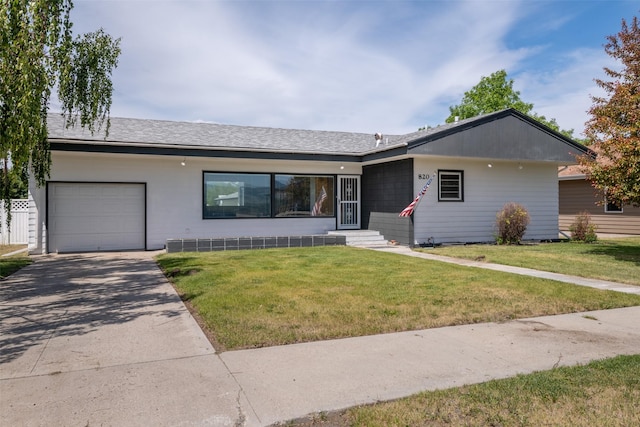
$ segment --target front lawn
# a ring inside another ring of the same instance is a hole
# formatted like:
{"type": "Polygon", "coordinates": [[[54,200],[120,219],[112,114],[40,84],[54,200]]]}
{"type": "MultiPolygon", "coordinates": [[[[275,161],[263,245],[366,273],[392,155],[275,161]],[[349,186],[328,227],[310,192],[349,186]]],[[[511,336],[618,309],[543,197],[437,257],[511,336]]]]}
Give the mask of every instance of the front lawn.
{"type": "Polygon", "coordinates": [[[601,240],[589,244],[577,242],[544,243],[532,245],[473,245],[440,247],[433,249],[419,249],[425,252],[441,255],[469,259],[481,259],[486,262],[529,268],[584,277],[606,280],[636,285],[640,285],[640,237],[601,240]]]}
{"type": "Polygon", "coordinates": [[[156,260],[173,282],[184,300],[195,309],[205,326],[215,338],[217,350],[225,350],[266,346],[472,323],[640,305],[640,296],[604,291],[541,279],[481,269],[469,268],[395,254],[348,247],[306,248],[171,254],[160,255],[156,260]]]}

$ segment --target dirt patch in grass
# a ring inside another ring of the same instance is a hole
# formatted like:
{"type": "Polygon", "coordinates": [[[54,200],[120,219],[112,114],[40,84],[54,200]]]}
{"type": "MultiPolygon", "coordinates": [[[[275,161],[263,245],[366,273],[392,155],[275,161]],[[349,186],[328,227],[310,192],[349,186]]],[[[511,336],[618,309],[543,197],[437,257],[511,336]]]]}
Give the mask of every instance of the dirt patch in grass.
{"type": "Polygon", "coordinates": [[[216,350],[222,351],[225,347],[219,343],[215,334],[200,315],[197,310],[189,300],[185,296],[179,289],[175,288],[174,284],[174,288],[178,294],[184,304],[211,344],[216,350]]]}
{"type": "Polygon", "coordinates": [[[25,245],[0,245],[0,257],[7,254],[18,251],[19,250],[25,249],[28,247],[25,245]]]}

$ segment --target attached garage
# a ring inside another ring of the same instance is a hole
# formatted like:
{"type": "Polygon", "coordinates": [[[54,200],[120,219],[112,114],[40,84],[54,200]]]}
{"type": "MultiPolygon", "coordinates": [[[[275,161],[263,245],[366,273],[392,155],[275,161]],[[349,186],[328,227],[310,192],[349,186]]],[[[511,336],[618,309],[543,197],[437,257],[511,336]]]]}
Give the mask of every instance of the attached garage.
{"type": "Polygon", "coordinates": [[[146,185],[142,183],[97,183],[51,182],[47,185],[48,209],[48,252],[74,252],[128,250],[144,250],[146,238],[146,185]]]}

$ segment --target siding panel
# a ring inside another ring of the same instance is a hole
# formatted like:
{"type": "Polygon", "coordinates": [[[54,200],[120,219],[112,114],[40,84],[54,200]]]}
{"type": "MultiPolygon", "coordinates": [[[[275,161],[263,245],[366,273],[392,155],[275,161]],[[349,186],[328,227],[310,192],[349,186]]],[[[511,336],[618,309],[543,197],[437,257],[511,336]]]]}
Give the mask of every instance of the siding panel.
{"type": "Polygon", "coordinates": [[[604,198],[601,192],[595,190],[586,179],[577,179],[575,180],[560,180],[559,185],[559,219],[560,229],[567,231],[580,212],[588,212],[591,216],[592,221],[596,224],[598,233],[627,234],[640,235],[640,207],[623,206],[623,213],[616,212],[606,213],[604,207],[596,204],[604,198]]]}
{"type": "MultiPolygon", "coordinates": [[[[531,219],[524,239],[555,239],[558,235],[558,198],[557,169],[555,164],[539,163],[527,163],[520,169],[518,164],[513,162],[491,162],[492,168],[488,167],[488,161],[451,159],[444,158],[434,159],[416,159],[415,174],[430,173],[439,169],[464,170],[464,202],[438,202],[437,185],[432,185],[414,214],[415,232],[415,244],[425,243],[431,236],[436,243],[451,242],[486,242],[495,240],[495,216],[507,201],[521,203],[529,212],[531,219]]],[[[418,191],[422,184],[418,180],[413,191],[418,191]]]]}
{"type": "MultiPolygon", "coordinates": [[[[203,171],[258,172],[304,174],[347,174],[360,175],[362,170],[360,165],[345,163],[343,170],[337,162],[275,161],[266,162],[258,160],[202,158],[187,157],[185,166],[181,166],[182,157],[63,152],[53,151],[52,158],[51,181],[135,182],[146,183],[147,193],[147,234],[146,249],[162,249],[168,239],[183,239],[229,237],[309,235],[323,234],[336,228],[336,217],[309,218],[220,220],[206,220],[202,219],[203,193],[203,171]]],[[[33,195],[34,204],[30,226],[36,229],[31,231],[35,237],[30,243],[31,253],[40,253],[46,245],[46,196],[44,190],[30,186],[30,191],[33,195]]]]}
{"type": "Polygon", "coordinates": [[[413,190],[413,159],[402,160],[363,167],[362,184],[362,228],[379,231],[388,240],[395,240],[403,244],[409,245],[413,244],[413,224],[410,218],[402,218],[397,215],[411,202],[415,194],[413,190]]]}

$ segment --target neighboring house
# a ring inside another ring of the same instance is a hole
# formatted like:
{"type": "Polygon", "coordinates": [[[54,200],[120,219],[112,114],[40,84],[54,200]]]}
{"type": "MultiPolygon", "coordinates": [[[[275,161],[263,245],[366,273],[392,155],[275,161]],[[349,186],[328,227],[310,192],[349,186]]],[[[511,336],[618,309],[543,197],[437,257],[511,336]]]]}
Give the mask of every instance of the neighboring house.
{"type": "Polygon", "coordinates": [[[50,178],[43,189],[30,185],[30,249],[32,253],[163,248],[167,239],[260,236],[286,236],[323,234],[333,230],[372,229],[402,244],[493,241],[495,216],[506,202],[519,202],[527,208],[532,219],[524,239],[555,239],[558,235],[558,167],[575,163],[574,156],[586,152],[584,147],[514,110],[510,109],[402,136],[384,136],[369,134],[232,126],[213,124],[113,118],[108,139],[81,129],[64,129],[61,117],[50,117],[49,127],[52,161],[50,178]],[[398,215],[413,199],[432,173],[436,177],[411,218],[398,215]]]}
{"type": "Polygon", "coordinates": [[[559,220],[560,230],[568,231],[578,214],[582,212],[588,212],[593,223],[597,225],[597,232],[602,233],[640,235],[640,208],[629,206],[620,207],[607,202],[605,194],[601,191],[595,190],[584,174],[578,166],[570,166],[566,168],[561,168],[559,172],[559,220]]]}

